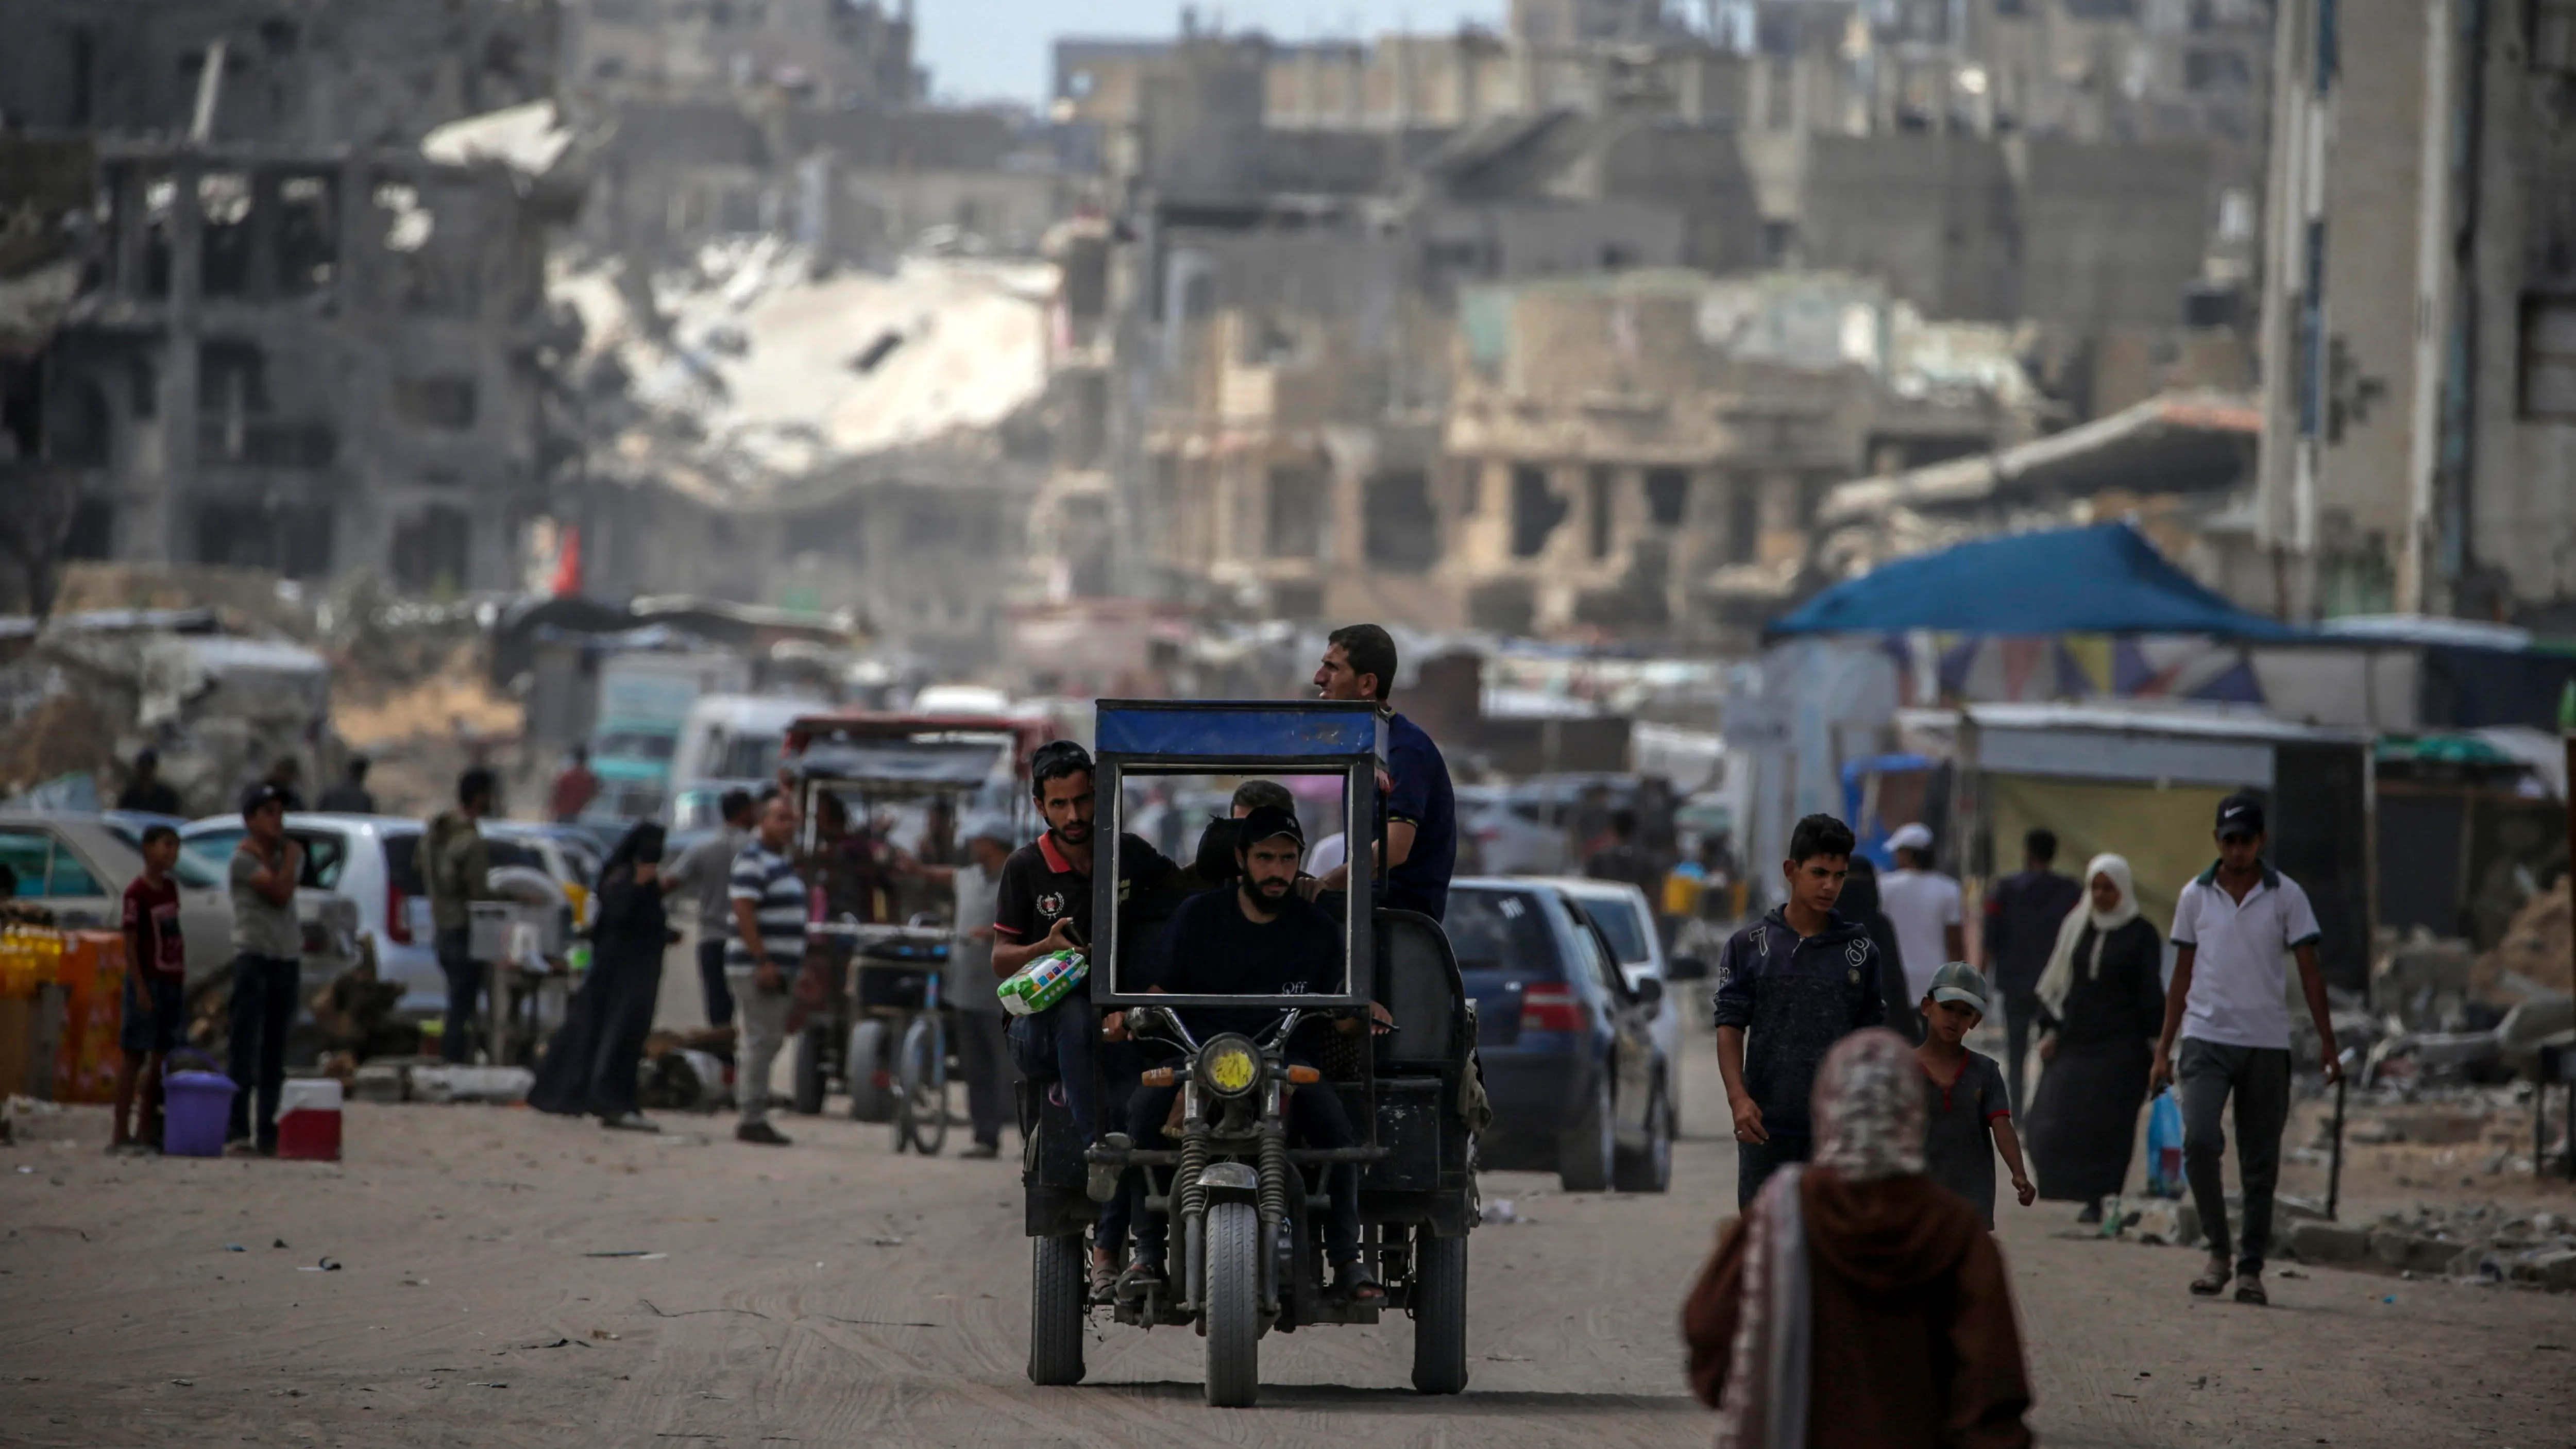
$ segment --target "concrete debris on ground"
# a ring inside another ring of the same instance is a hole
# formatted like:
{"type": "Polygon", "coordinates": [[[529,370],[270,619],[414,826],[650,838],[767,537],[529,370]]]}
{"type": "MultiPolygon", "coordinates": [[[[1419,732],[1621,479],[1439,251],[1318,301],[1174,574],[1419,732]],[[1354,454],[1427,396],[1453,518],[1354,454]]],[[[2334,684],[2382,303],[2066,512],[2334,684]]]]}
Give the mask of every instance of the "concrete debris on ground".
{"type": "Polygon", "coordinates": [[[2507,930],[2494,948],[2477,958],[2471,986],[2489,992],[2513,985],[2516,978],[2541,988],[2563,994],[2576,994],[2576,938],[2576,921],[2571,921],[2570,886],[2564,875],[2552,887],[2529,898],[2515,914],[2507,930]]]}
{"type": "Polygon", "coordinates": [[[2420,1277],[2446,1277],[2465,1282],[2530,1286],[2553,1292],[2576,1291],[2576,1218],[2565,1212],[2517,1210],[2492,1203],[2445,1206],[2419,1203],[2410,1210],[2387,1212],[2372,1223],[2305,1221],[2290,1225],[2289,1248],[2302,1262],[2348,1266],[2420,1277]]]}

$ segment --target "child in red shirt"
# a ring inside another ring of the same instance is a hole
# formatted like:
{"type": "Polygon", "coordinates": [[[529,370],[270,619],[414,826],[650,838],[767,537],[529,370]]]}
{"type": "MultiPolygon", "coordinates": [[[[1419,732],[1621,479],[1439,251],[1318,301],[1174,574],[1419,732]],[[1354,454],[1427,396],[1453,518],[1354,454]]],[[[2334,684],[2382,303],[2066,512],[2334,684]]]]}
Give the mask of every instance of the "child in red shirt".
{"type": "Polygon", "coordinates": [[[157,1147],[162,1103],[160,1076],[165,1055],[183,1043],[185,1030],[184,978],[185,956],[180,924],[180,893],[171,873],[181,848],[177,832],[166,825],[147,827],[140,842],[144,870],[123,893],[123,927],[127,956],[120,1048],[122,1056],[117,1082],[110,1152],[157,1147]],[[140,1132],[130,1136],[127,1129],[139,1075],[145,1090],[140,1132]]]}

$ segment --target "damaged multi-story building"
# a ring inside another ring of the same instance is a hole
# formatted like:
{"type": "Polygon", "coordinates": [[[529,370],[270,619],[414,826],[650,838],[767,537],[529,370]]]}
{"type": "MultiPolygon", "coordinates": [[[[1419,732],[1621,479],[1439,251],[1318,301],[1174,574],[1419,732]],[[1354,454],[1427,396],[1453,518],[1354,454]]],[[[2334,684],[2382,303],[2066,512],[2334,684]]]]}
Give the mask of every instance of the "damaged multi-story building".
{"type": "Polygon", "coordinates": [[[542,294],[546,228],[567,218],[579,193],[547,173],[569,144],[550,128],[554,16],[550,5],[501,0],[437,7],[347,7],[302,0],[0,3],[0,106],[13,125],[0,150],[80,156],[92,201],[66,220],[78,285],[19,336],[7,361],[13,468],[58,499],[61,556],[256,566],[304,580],[367,570],[411,590],[515,586],[520,529],[546,511],[557,472],[570,463],[548,383],[550,363],[573,339],[549,317],[542,294]],[[440,140],[438,129],[498,109],[506,129],[534,136],[539,166],[476,149],[474,125],[440,140]]]}
{"type": "Polygon", "coordinates": [[[773,95],[831,110],[889,111],[914,105],[928,88],[912,57],[915,29],[909,0],[895,7],[853,0],[562,0],[561,76],[569,98],[585,106],[623,101],[714,102],[773,95]]]}
{"type": "Polygon", "coordinates": [[[2261,600],[2296,618],[2394,611],[2459,614],[2564,629],[2576,625],[2576,185],[2576,7],[2563,0],[2350,0],[2286,0],[2281,7],[2273,207],[2261,327],[2274,383],[2267,396],[2256,527],[2277,568],[2261,600]]]}
{"type": "MultiPolygon", "coordinates": [[[[1096,139],[1120,221],[1108,231],[1108,532],[1125,545],[1113,588],[1298,619],[1366,612],[1436,626],[1739,644],[1811,574],[1815,509],[1833,485],[1997,449],[2194,381],[2245,385],[2244,346],[2222,320],[2191,314],[2212,284],[2223,189],[2208,147],[2120,119],[2032,134],[1993,109],[1917,116],[1879,70],[1841,60],[1830,79],[1773,60],[1821,55],[1785,5],[1752,10],[1740,44],[1664,26],[1659,7],[1568,2],[1515,7],[1515,28],[1331,47],[1189,28],[1174,42],[1059,44],[1056,116],[1096,139]]],[[[1896,46],[1903,16],[1868,33],[1896,46]]]]}

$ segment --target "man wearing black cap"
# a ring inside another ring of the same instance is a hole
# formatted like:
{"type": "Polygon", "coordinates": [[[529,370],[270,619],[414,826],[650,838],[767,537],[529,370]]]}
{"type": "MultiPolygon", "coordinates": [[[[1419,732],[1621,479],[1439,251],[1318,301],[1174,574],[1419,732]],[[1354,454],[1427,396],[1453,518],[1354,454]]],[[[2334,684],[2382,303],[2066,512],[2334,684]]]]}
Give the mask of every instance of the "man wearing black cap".
{"type": "MultiPolygon", "coordinates": [[[[1336,995],[1344,990],[1344,946],[1342,925],[1296,891],[1306,843],[1294,812],[1274,804],[1260,804],[1236,821],[1236,855],[1241,871],[1234,889],[1195,894],[1174,913],[1158,949],[1151,990],[1170,994],[1336,995]]],[[[1327,1249],[1342,1291],[1356,1301],[1381,1302],[1385,1294],[1359,1256],[1358,1168],[1342,1163],[1332,1172],[1333,1215],[1327,1226],[1327,1249]]],[[[1318,1147],[1348,1147],[1358,1140],[1345,1107],[1329,1084],[1294,1088],[1288,1104],[1291,1139],[1318,1147]]],[[[1203,1042],[1219,1032],[1257,1033],[1272,1026],[1281,1015],[1275,1007],[1198,1008],[1181,1011],[1191,1033],[1203,1042]]],[[[1141,1088],[1130,1102],[1127,1138],[1110,1144],[1122,1148],[1138,1140],[1155,1147],[1179,1087],[1141,1088]]],[[[1291,1062],[1312,1066],[1330,1032],[1356,1032],[1357,1020],[1335,1021],[1319,1016],[1305,1021],[1287,1047],[1291,1062]]],[[[1138,1226],[1135,1273],[1161,1276],[1169,1220],[1150,1216],[1138,1226]]],[[[1124,1192],[1103,1211],[1101,1247],[1114,1250],[1134,1207],[1134,1172],[1124,1192]]]]}
{"type": "Polygon", "coordinates": [[[2178,951],[2151,1078],[2151,1092],[2176,1077],[2174,1046],[2178,1038],[2186,1174],[2212,1252],[2205,1273],[2191,1284],[2193,1294],[2215,1297],[2235,1277],[2239,1303],[2267,1303],[2260,1275],[2269,1242],[2282,1134],[2290,1105],[2292,1065],[2284,964],[2294,956],[2306,1002],[2322,1043],[2322,1070],[2329,1085],[2342,1077],[2316,946],[2321,931],[2303,888],[2262,861],[2266,822],[2259,799],[2239,792],[2220,802],[2215,831],[2220,858],[2181,892],[2171,939],[2178,951]],[[2242,1242],[2232,1263],[2223,1181],[2224,1112],[2233,1095],[2243,1199],[2242,1242]]]}

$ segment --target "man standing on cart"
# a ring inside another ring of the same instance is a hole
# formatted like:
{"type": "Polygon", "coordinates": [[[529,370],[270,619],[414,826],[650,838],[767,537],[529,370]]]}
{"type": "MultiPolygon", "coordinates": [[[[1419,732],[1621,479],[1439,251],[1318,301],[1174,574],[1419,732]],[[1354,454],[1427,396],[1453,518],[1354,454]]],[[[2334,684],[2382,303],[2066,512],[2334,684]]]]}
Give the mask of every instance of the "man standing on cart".
{"type": "MultiPolygon", "coordinates": [[[[1375,702],[1386,721],[1387,759],[1382,774],[1381,866],[1385,874],[1375,902],[1378,906],[1416,912],[1441,922],[1455,865],[1457,838],[1453,789],[1442,755],[1427,733],[1388,704],[1399,663],[1397,647],[1386,629],[1374,624],[1354,624],[1334,631],[1312,682],[1321,700],[1375,702]]],[[[1347,885],[1347,867],[1335,867],[1319,882],[1322,890],[1341,890],[1347,885]]]]}

